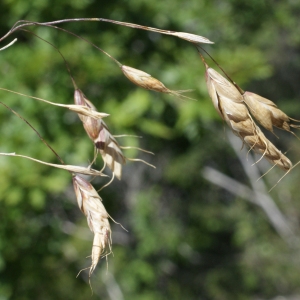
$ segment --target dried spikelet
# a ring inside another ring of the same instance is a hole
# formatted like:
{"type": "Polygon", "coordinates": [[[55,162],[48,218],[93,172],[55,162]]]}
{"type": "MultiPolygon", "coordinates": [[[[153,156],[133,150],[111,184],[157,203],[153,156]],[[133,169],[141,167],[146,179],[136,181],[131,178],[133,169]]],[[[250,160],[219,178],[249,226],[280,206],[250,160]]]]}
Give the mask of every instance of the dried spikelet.
{"type": "Polygon", "coordinates": [[[169,33],[169,35],[171,35],[176,36],[180,38],[196,44],[202,43],[209,44],[213,44],[215,43],[206,38],[202,36],[197,35],[189,33],[181,32],[175,32],[173,33],[169,33]]]}
{"type": "MultiPolygon", "coordinates": [[[[50,105],[67,108],[72,111],[76,112],[80,115],[87,116],[91,117],[95,119],[100,119],[109,116],[109,114],[100,112],[98,112],[92,109],[84,104],[80,105],[70,105],[58,103],[56,103],[40,98],[28,95],[27,95],[4,88],[0,88],[0,90],[6,91],[12,93],[27,97],[50,104],[50,105]]],[[[80,103],[80,102],[81,101],[77,102],[80,103]]]]}
{"type": "Polygon", "coordinates": [[[85,175],[95,176],[108,177],[108,176],[104,174],[100,171],[91,168],[76,166],[72,165],[60,164],[55,164],[49,163],[27,156],[21,155],[14,153],[0,153],[1,156],[9,156],[20,157],[24,158],[49,166],[61,169],[74,173],[79,173],[85,175]]]}
{"type": "Polygon", "coordinates": [[[123,65],[121,68],[124,74],[130,81],[139,86],[148,90],[152,90],[157,92],[171,94],[181,98],[192,99],[188,97],[181,94],[182,93],[190,91],[192,90],[190,90],[174,91],[169,89],[161,82],[147,73],[137,69],[127,66],[123,65]]]}
{"type": "Polygon", "coordinates": [[[90,229],[94,234],[94,237],[92,251],[92,263],[90,267],[89,275],[91,275],[96,267],[98,263],[100,258],[109,255],[111,252],[111,231],[108,219],[109,216],[103,204],[102,205],[102,200],[96,191],[91,184],[79,176],[73,176],[73,184],[78,204],[79,207],[84,214],[87,218],[87,222],[90,229]]]}
{"type": "MultiPolygon", "coordinates": [[[[101,155],[105,164],[109,167],[116,177],[120,180],[122,175],[122,165],[126,164],[126,159],[122,152],[118,143],[109,130],[105,122],[101,119],[96,119],[78,114],[88,135],[93,142],[97,150],[101,155]]],[[[84,105],[88,107],[92,110],[96,110],[95,106],[87,99],[85,97],[81,90],[76,89],[74,95],[74,100],[77,105],[84,105]]]]}
{"type": "Polygon", "coordinates": [[[259,154],[261,154],[271,163],[278,166],[282,169],[286,171],[290,170],[293,166],[290,160],[285,156],[268,140],[260,129],[256,125],[256,135],[248,135],[244,137],[244,141],[249,145],[252,150],[259,154]]]}
{"type": "Polygon", "coordinates": [[[77,113],[79,114],[77,115],[81,115],[90,117],[94,119],[100,119],[109,116],[109,114],[95,111],[96,110],[92,110],[90,107],[78,105],[56,105],[59,106],[65,107],[77,113]]]}
{"type": "Polygon", "coordinates": [[[239,136],[251,149],[260,154],[273,164],[277,165],[282,169],[286,171],[292,167],[292,164],[289,159],[285,156],[266,138],[257,125],[253,121],[242,96],[235,86],[225,78],[205,63],[206,69],[206,80],[209,94],[218,113],[224,119],[235,135],[239,136]]]}
{"type": "Polygon", "coordinates": [[[101,21],[108,22],[121,25],[124,26],[133,28],[137,28],[149,31],[161,33],[162,34],[176,36],[180,38],[196,44],[203,43],[208,44],[212,44],[215,43],[206,38],[205,37],[189,33],[183,32],[177,32],[168,30],[164,30],[156,28],[141,25],[137,24],[124,22],[106,19],[101,18],[101,21]]]}
{"type": "Polygon", "coordinates": [[[119,180],[121,179],[122,171],[122,165],[126,164],[126,159],[122,152],[118,143],[109,130],[106,124],[102,120],[100,131],[98,137],[94,141],[95,147],[100,153],[103,159],[106,164],[112,171],[119,180]]]}
{"type": "MultiPolygon", "coordinates": [[[[94,105],[87,99],[86,98],[81,90],[77,89],[76,89],[74,93],[74,101],[76,105],[83,106],[89,108],[90,110],[97,111],[94,105]]],[[[88,118],[88,116],[80,114],[78,114],[78,115],[82,122],[86,121],[88,118]]],[[[95,122],[91,124],[97,126],[98,123],[101,123],[97,121],[99,120],[94,120],[95,122]]],[[[92,119],[90,122],[94,119],[92,118],[90,119],[92,119]]]]}
{"type": "Polygon", "coordinates": [[[272,132],[273,132],[273,126],[289,132],[291,132],[291,127],[298,128],[299,126],[292,124],[290,124],[290,120],[293,120],[277,107],[275,103],[269,100],[254,93],[249,92],[245,92],[243,95],[244,100],[248,107],[251,113],[254,117],[263,127],[272,132]]]}

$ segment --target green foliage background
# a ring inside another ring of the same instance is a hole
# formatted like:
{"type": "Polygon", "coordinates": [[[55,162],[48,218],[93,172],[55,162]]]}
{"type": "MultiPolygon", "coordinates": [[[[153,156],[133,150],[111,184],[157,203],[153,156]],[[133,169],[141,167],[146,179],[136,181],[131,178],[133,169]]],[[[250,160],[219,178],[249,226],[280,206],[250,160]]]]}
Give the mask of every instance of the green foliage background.
{"type": "MultiPolygon", "coordinates": [[[[170,37],[106,23],[83,22],[65,24],[61,26],[88,39],[115,57],[122,63],[142,70],[161,80],[168,87],[175,90],[194,89],[190,96],[199,101],[183,101],[170,96],[147,91],[135,86],[124,77],[118,67],[108,58],[85,42],[51,28],[31,27],[32,31],[59,47],[66,58],[78,85],[99,110],[110,114],[106,121],[114,134],[129,134],[142,135],[144,139],[125,138],[121,140],[123,145],[139,146],[155,153],[154,157],[128,150],[125,156],[145,159],[158,167],[154,170],[138,162],[129,162],[124,168],[123,181],[116,181],[100,193],[107,211],[129,231],[123,231],[118,225],[112,224],[114,256],[110,256],[108,270],[104,260],[99,264],[91,280],[95,299],[161,300],[166,299],[271,299],[281,295],[287,297],[300,294],[299,257],[299,168],[295,169],[270,193],[293,226],[296,233],[291,247],[278,235],[261,209],[208,182],[202,175],[203,167],[210,166],[248,186],[249,181],[225,134],[228,130],[214,110],[206,90],[203,66],[195,48],[187,42],[170,37]]],[[[242,87],[271,99],[291,117],[300,119],[300,38],[300,1],[190,0],[185,2],[176,0],[155,1],[135,0],[128,1],[62,0],[44,1],[3,0],[0,4],[0,35],[4,35],[17,20],[24,19],[42,22],[66,18],[87,17],[101,17],[177,31],[189,32],[205,36],[216,44],[203,46],[242,87]]],[[[69,174],[18,158],[0,157],[0,300],[13,299],[89,299],[91,293],[86,270],[76,279],[79,270],[89,266],[92,240],[85,218],[78,209],[69,174]]],[[[73,103],[73,88],[62,59],[52,47],[24,31],[13,35],[18,38],[18,43],[0,54],[1,87],[62,103],[73,103]]],[[[93,147],[75,114],[26,98],[0,91],[2,101],[13,108],[29,121],[69,164],[87,165],[93,154],[93,147]]],[[[3,107],[0,111],[1,136],[0,152],[15,152],[50,162],[56,162],[55,157],[38,139],[31,129],[3,107]]],[[[270,136],[277,146],[295,162],[299,160],[299,142],[291,135],[275,131],[280,140],[270,136]]],[[[273,169],[264,179],[267,186],[271,187],[282,175],[282,171],[273,169]]],[[[92,182],[99,189],[105,181],[96,179],[92,182]]]]}

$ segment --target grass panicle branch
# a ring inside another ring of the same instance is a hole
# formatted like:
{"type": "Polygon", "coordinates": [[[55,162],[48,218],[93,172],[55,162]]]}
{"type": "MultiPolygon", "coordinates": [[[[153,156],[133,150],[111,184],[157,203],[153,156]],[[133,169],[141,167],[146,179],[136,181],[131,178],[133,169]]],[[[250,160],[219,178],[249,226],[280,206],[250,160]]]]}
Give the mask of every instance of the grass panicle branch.
{"type": "Polygon", "coordinates": [[[1,48],[0,47],[0,51],[2,51],[8,48],[14,44],[17,40],[17,38],[14,39],[14,40],[5,46],[1,48]]]}
{"type": "MultiPolygon", "coordinates": [[[[61,163],[62,164],[64,165],[65,164],[61,157],[58,154],[47,142],[41,135],[28,121],[15,111],[7,105],[0,101],[0,104],[17,116],[17,117],[23,121],[36,133],[39,138],[53,153],[61,163]]],[[[9,91],[8,89],[7,91],[9,91]]]]}
{"type": "Polygon", "coordinates": [[[24,94],[7,89],[3,88],[0,88],[0,90],[6,91],[12,93],[22,96],[30,98],[36,100],[44,102],[51,105],[66,108],[83,116],[92,118],[93,119],[101,119],[105,117],[109,116],[109,114],[101,112],[96,111],[87,106],[83,105],[66,104],[56,103],[40,98],[24,94]]]}
{"type": "Polygon", "coordinates": [[[98,176],[105,177],[109,177],[100,171],[92,169],[89,167],[80,167],[80,166],[61,164],[63,165],[48,163],[28,156],[22,155],[21,155],[14,153],[0,153],[0,155],[5,156],[9,156],[25,158],[51,167],[62,169],[68,171],[73,174],[74,173],[78,173],[83,175],[98,176]]]}
{"type": "MultiPolygon", "coordinates": [[[[66,170],[71,173],[78,206],[87,219],[88,226],[94,235],[91,258],[92,262],[89,268],[89,278],[92,275],[100,259],[112,253],[112,242],[109,218],[115,222],[106,211],[101,198],[90,182],[75,174],[109,177],[102,172],[107,166],[112,172],[112,177],[101,189],[111,184],[116,176],[120,181],[122,177],[122,169],[127,160],[132,161],[140,161],[154,168],[154,166],[141,159],[131,159],[124,156],[122,149],[134,148],[150,154],[154,154],[138,147],[126,147],[120,146],[116,138],[125,136],[113,136],[103,119],[110,114],[97,111],[94,105],[77,86],[68,63],[62,53],[55,45],[40,37],[26,28],[30,26],[44,26],[67,33],[88,43],[104,54],[116,63],[126,77],[134,84],[144,89],[173,95],[182,99],[192,99],[182,94],[192,90],[172,90],[168,88],[160,81],[144,71],[121,64],[117,59],[87,39],[55,25],[72,22],[107,22],[136,29],[140,29],[176,37],[188,41],[196,46],[205,68],[206,83],[209,95],[215,108],[219,115],[227,124],[235,135],[239,137],[250,149],[262,156],[259,160],[265,158],[275,166],[279,167],[287,173],[293,169],[291,161],[269,141],[255,122],[255,120],[266,129],[273,132],[275,127],[293,133],[290,129],[300,127],[292,122],[300,122],[291,118],[278,108],[272,101],[250,92],[244,92],[229,76],[207,51],[200,44],[213,44],[210,40],[204,37],[190,33],[172,31],[130,23],[101,18],[75,18],[44,22],[34,22],[26,20],[21,20],[15,23],[11,29],[0,39],[1,42],[17,31],[24,31],[29,33],[52,46],[62,57],[73,84],[74,90],[74,103],[69,105],[51,102],[44,99],[23,94],[3,88],[1,90],[24,96],[53,105],[65,108],[77,113],[87,134],[94,144],[94,158],[88,167],[67,165],[30,123],[1,101],[0,103],[21,119],[32,128],[46,146],[54,153],[62,164],[56,164],[48,163],[31,157],[13,153],[0,153],[0,155],[25,158],[48,166],[66,170]],[[206,52],[222,71],[225,77],[209,67],[200,51],[206,52]],[[91,167],[100,153],[104,163],[102,170],[96,170],[91,167]]],[[[15,43],[16,39],[0,49],[1,52],[15,43]]]]}
{"type": "MultiPolygon", "coordinates": [[[[24,24],[14,27],[11,33],[17,30],[21,30],[32,34],[38,38],[49,44],[59,52],[62,57],[64,61],[73,83],[76,90],[77,87],[66,60],[58,48],[51,43],[45,40],[34,33],[30,31],[23,28],[25,26],[35,25],[40,26],[44,26],[52,28],[63,31],[76,37],[90,44],[97,49],[103,53],[115,62],[121,69],[124,75],[131,81],[135,84],[143,88],[154,91],[164,93],[171,94],[180,98],[194,100],[192,98],[182,95],[182,93],[193,91],[189,89],[185,90],[174,91],[169,89],[161,82],[147,73],[137,69],[127,66],[123,65],[116,59],[108,53],[101,48],[84,38],[74,33],[62,28],[52,25],[57,23],[56,21],[52,22],[44,23],[32,22],[24,20],[19,22],[26,22],[24,24]]],[[[198,41],[202,37],[191,34],[179,32],[168,32],[168,34],[177,36],[185,39],[191,41],[194,39],[198,41]]],[[[200,43],[195,41],[192,43],[200,43]]],[[[129,24],[128,22],[123,24],[129,24]]],[[[136,25],[135,23],[130,25],[136,25]]]]}
{"type": "Polygon", "coordinates": [[[202,44],[211,44],[215,43],[209,40],[209,39],[202,36],[184,32],[179,32],[161,29],[145,26],[132,23],[122,22],[109,19],[101,18],[74,18],[72,19],[67,19],[59,20],[48,22],[35,22],[27,20],[20,20],[17,22],[15,24],[7,34],[3,36],[0,40],[1,41],[3,40],[14,32],[26,26],[38,25],[41,26],[50,26],[55,24],[59,24],[73,22],[107,22],[119,25],[136,29],[140,29],[173,36],[186,40],[197,45],[202,44]]]}

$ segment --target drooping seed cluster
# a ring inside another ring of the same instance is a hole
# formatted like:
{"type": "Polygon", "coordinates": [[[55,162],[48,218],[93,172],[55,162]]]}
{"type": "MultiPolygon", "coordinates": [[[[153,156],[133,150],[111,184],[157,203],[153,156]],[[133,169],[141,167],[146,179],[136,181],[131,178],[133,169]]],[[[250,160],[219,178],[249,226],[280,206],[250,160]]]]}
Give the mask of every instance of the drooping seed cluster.
{"type": "Polygon", "coordinates": [[[100,258],[101,257],[109,255],[111,251],[111,232],[110,225],[108,220],[109,216],[105,208],[99,195],[92,185],[81,177],[77,175],[73,177],[73,184],[79,208],[84,214],[87,218],[88,225],[90,229],[94,234],[94,238],[92,250],[92,262],[89,274],[91,275],[97,265],[100,258]]]}
{"type": "MultiPolygon", "coordinates": [[[[122,176],[122,168],[129,159],[124,156],[121,150],[127,147],[121,147],[103,120],[108,114],[98,112],[92,102],[87,99],[83,93],[76,85],[74,80],[71,75],[75,90],[74,97],[75,105],[67,105],[59,104],[35,97],[30,97],[50,104],[67,108],[77,113],[89,138],[93,141],[95,152],[94,158],[88,168],[66,165],[52,148],[46,143],[49,148],[55,153],[62,163],[61,165],[46,163],[29,157],[11,153],[2,154],[0,155],[24,157],[50,166],[67,170],[72,174],[74,188],[79,208],[87,218],[88,225],[94,236],[92,251],[92,260],[89,275],[93,273],[101,257],[107,257],[111,252],[111,231],[109,221],[109,216],[98,193],[90,183],[75,173],[96,176],[106,176],[101,172],[106,166],[113,172],[112,181],[116,177],[120,180],[122,176]],[[99,153],[104,161],[104,168],[99,171],[91,168],[99,153]]],[[[273,102],[254,93],[243,91],[216,71],[208,66],[201,54],[200,55],[206,69],[206,80],[208,91],[214,106],[221,118],[226,122],[233,132],[237,136],[251,149],[275,165],[286,171],[292,169],[292,162],[268,140],[259,127],[255,123],[254,119],[265,128],[273,133],[273,126],[292,133],[291,128],[300,128],[290,121],[300,122],[292,119],[279,109],[273,102]]],[[[113,60],[118,65],[125,76],[134,84],[145,89],[167,94],[186,99],[191,99],[181,94],[191,90],[172,90],[168,88],[160,81],[144,71],[123,65],[102,49],[92,44],[99,50],[113,60]]],[[[190,33],[165,30],[129,23],[105,19],[98,19],[94,18],[88,20],[109,22],[128,27],[141,29],[177,37],[193,44],[199,49],[200,44],[213,44],[210,40],[204,37],[190,33]]],[[[14,32],[27,26],[49,26],[58,29],[62,29],[53,25],[68,21],[66,20],[43,23],[24,21],[20,24],[14,26],[0,41],[7,37],[14,32]]],[[[65,59],[59,50],[52,43],[46,42],[51,45],[60,53],[66,64],[69,72],[71,74],[65,59]]],[[[64,29],[62,30],[70,33],[86,41],[86,40],[64,29]]],[[[13,44],[11,43],[0,49],[3,50],[13,44]]],[[[150,165],[144,161],[136,159],[150,165]]],[[[138,148],[137,149],[150,153],[138,148]]]]}
{"type": "Polygon", "coordinates": [[[216,71],[208,66],[202,57],[206,70],[206,80],[208,91],[214,106],[220,116],[228,125],[236,136],[240,137],[244,143],[248,145],[250,149],[266,158],[268,161],[286,171],[290,170],[293,166],[290,160],[268,140],[264,134],[254,121],[252,116],[265,128],[273,132],[273,126],[291,132],[290,127],[299,127],[290,123],[291,118],[283,112],[271,101],[253,93],[247,92],[243,93],[234,85],[216,71]]]}
{"type": "MultiPolygon", "coordinates": [[[[126,162],[125,156],[124,156],[118,143],[114,137],[113,137],[104,121],[101,119],[95,119],[95,118],[78,114],[78,115],[82,122],[85,130],[90,138],[94,143],[96,151],[96,155],[99,152],[102,157],[104,162],[110,169],[120,181],[122,174],[122,167],[126,162]]],[[[97,111],[95,107],[84,95],[80,89],[76,89],[74,93],[74,100],[75,104],[89,107],[92,111],[97,111]]]]}

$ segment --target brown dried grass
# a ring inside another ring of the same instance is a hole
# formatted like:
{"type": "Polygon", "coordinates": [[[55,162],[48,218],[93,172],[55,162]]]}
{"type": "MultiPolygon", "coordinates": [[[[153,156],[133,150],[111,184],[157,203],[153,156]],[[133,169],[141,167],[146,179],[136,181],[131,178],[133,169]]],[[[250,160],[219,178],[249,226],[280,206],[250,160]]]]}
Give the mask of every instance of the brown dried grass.
{"type": "MultiPolygon", "coordinates": [[[[206,81],[209,94],[215,108],[223,120],[225,120],[228,125],[232,130],[234,134],[242,139],[243,143],[247,144],[250,148],[250,149],[266,158],[268,161],[286,171],[290,170],[292,167],[291,161],[284,155],[268,140],[260,129],[253,120],[247,107],[244,102],[244,98],[236,87],[219,73],[207,65],[203,59],[206,69],[206,81]]],[[[259,111],[257,109],[256,113],[263,122],[264,116],[259,115],[259,111]]]]}
{"type": "Polygon", "coordinates": [[[109,215],[106,210],[99,195],[96,191],[91,184],[79,176],[73,176],[73,184],[79,208],[84,214],[87,218],[87,222],[90,229],[94,234],[94,236],[91,259],[92,257],[92,262],[90,267],[89,276],[93,273],[101,257],[105,257],[111,253],[111,231],[109,221],[109,215]]]}
{"type": "MultiPolygon", "coordinates": [[[[97,119],[84,115],[78,114],[83,124],[85,130],[90,138],[94,143],[96,150],[96,154],[92,163],[95,161],[97,153],[100,153],[105,165],[109,167],[115,176],[120,180],[122,175],[122,165],[126,164],[126,159],[122,152],[120,147],[118,143],[109,130],[105,122],[101,119],[97,119]]],[[[75,104],[89,107],[92,110],[97,111],[95,107],[84,95],[80,89],[76,89],[74,94],[74,98],[75,104]]]]}
{"type": "Polygon", "coordinates": [[[270,100],[260,96],[254,93],[246,91],[243,95],[244,101],[247,105],[248,108],[253,116],[263,127],[272,132],[273,132],[273,126],[286,131],[293,133],[291,130],[291,127],[298,128],[300,126],[289,123],[292,121],[300,122],[299,121],[292,119],[276,106],[276,104],[270,100]]]}
{"type": "Polygon", "coordinates": [[[143,71],[127,66],[123,65],[121,68],[122,71],[127,78],[136,85],[148,90],[152,90],[157,92],[171,94],[177,97],[182,98],[193,100],[195,99],[193,99],[183,95],[181,94],[183,93],[191,91],[192,90],[180,90],[176,91],[168,89],[163,83],[149,74],[143,71]]]}

